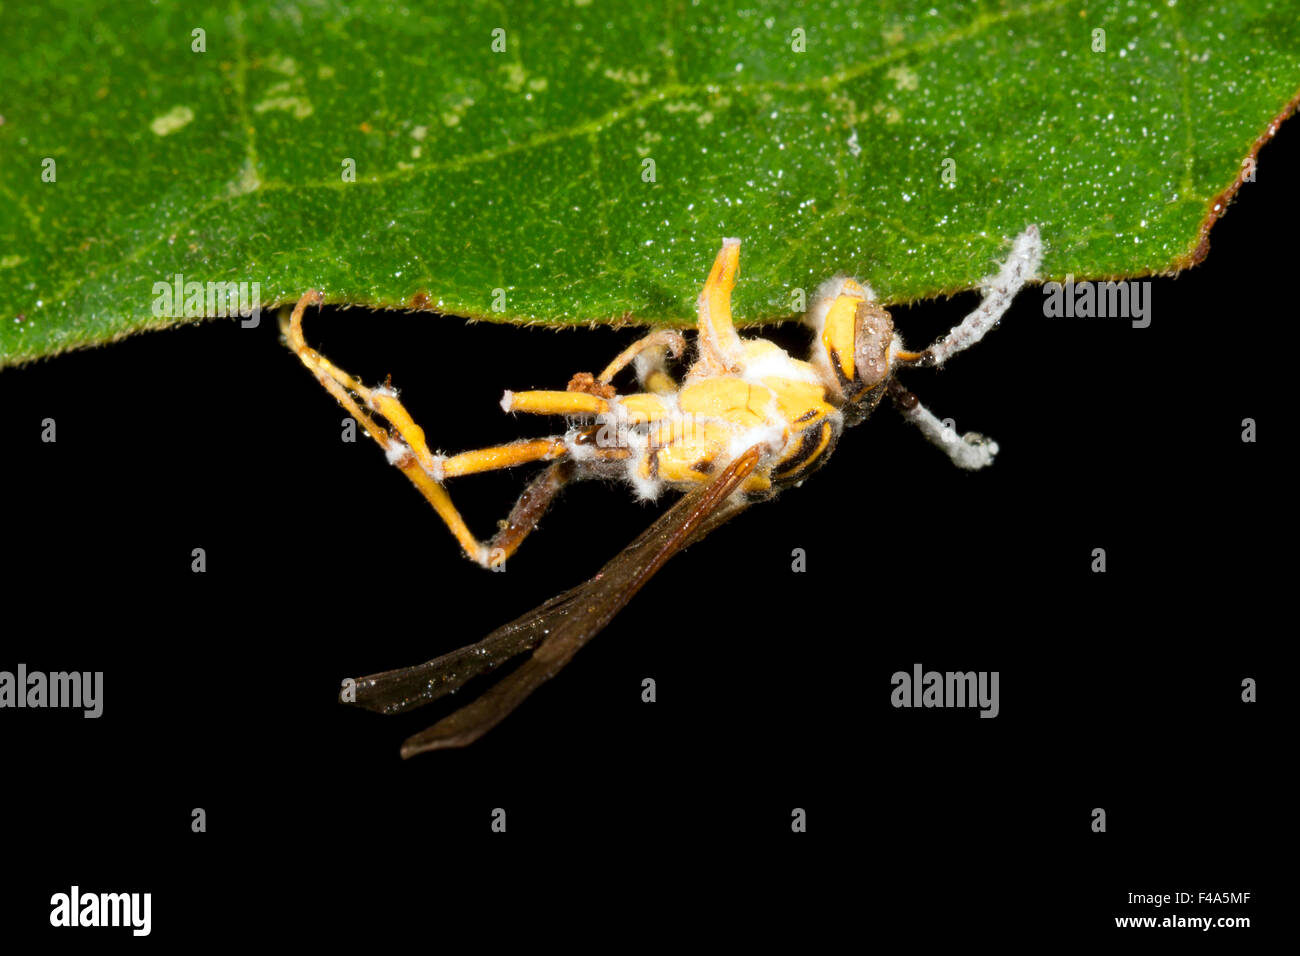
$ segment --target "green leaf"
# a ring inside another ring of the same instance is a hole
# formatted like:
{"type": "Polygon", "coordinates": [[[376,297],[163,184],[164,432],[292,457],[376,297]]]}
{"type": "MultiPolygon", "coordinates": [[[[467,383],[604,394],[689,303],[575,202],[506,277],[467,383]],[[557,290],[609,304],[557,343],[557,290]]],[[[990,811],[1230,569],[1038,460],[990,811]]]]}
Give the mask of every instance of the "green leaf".
{"type": "Polygon", "coordinates": [[[336,303],[425,308],[487,319],[573,323],[615,319],[689,325],[698,289],[723,235],[744,238],[736,313],[748,323],[792,315],[795,294],[842,270],[866,279],[891,303],[970,288],[1028,221],[1041,224],[1050,276],[1121,276],[1180,269],[1204,256],[1207,231],[1260,145],[1295,104],[1300,81],[1300,5],[1285,0],[939,5],[891,0],[855,14],[840,2],[668,3],[554,2],[446,5],[438,13],[364,2],[235,4],[198,10],[87,0],[5,6],[0,41],[0,364],[18,362],[184,320],[161,314],[156,282],[256,282],[263,306],[292,301],[311,286],[336,303]],[[494,30],[504,30],[505,52],[493,51],[494,30]],[[355,160],[356,182],[344,182],[345,161],[355,160]],[[205,52],[194,52],[194,30],[204,30],[205,52]],[[50,159],[57,179],[42,181],[50,159]]]}

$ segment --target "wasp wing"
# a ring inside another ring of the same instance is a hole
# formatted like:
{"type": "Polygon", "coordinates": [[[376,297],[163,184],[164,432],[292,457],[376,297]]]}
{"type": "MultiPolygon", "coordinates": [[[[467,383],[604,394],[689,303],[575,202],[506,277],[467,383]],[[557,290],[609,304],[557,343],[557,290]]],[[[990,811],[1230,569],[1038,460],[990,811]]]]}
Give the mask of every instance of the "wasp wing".
{"type": "Polygon", "coordinates": [[[509,659],[532,649],[532,657],[473,701],[403,743],[402,757],[409,757],[425,751],[464,746],[476,740],[507,716],[534,690],[564,667],[582,646],[603,629],[669,558],[743,509],[745,503],[731,496],[760,461],[761,449],[756,445],[734,460],[707,484],[688,493],[590,580],[563,593],[495,631],[481,641],[419,665],[357,679],[356,704],[385,713],[402,712],[434,700],[509,659]]]}

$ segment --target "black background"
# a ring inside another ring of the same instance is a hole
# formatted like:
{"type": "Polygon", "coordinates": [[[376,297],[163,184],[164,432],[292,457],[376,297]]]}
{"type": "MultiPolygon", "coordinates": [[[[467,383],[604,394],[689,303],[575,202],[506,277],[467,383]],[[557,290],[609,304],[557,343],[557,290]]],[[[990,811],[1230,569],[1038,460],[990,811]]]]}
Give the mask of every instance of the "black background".
{"type": "MultiPolygon", "coordinates": [[[[602,894],[649,935],[667,914],[691,910],[759,930],[789,921],[813,945],[846,920],[856,936],[1103,938],[1192,942],[1199,930],[1115,930],[1112,917],[1156,912],[1126,904],[1128,892],[1251,891],[1248,906],[1170,907],[1181,915],[1250,915],[1255,926],[1217,942],[1241,947],[1267,934],[1280,795],[1280,631],[1289,503],[1279,453],[1290,412],[1280,397],[1289,375],[1300,127],[1289,123],[1261,153],[1258,173],[1215,229],[1205,265],[1152,283],[1152,326],[1138,330],[1122,319],[1044,319],[1042,291],[1029,289],[991,337],[940,372],[913,371],[904,380],[936,414],[995,437],[1002,450],[992,470],[963,474],[886,407],[844,437],[831,463],[801,487],[752,510],[672,561],[597,641],[473,748],[400,761],[397,746],[453,705],[389,719],[336,705],[340,678],[421,661],[465,643],[590,575],[663,510],[596,481],[571,488],[501,575],[471,566],[421,498],[370,441],[340,442],[342,412],[280,343],[273,315],[252,330],[224,320],[150,335],[0,374],[5,617],[1,669],[105,671],[105,712],[4,711],[7,933],[48,929],[49,895],[69,889],[153,892],[154,939],[234,938],[265,922],[338,945],[412,928],[432,946],[475,900],[510,915],[523,906],[555,906],[554,921],[580,923],[602,894]],[[892,709],[890,675],[920,662],[929,670],[999,670],[1002,714],[892,709]],[[1242,704],[1240,682],[1257,678],[1261,702],[1242,704]],[[807,809],[808,833],[790,833],[791,808],[807,809]],[[489,832],[492,808],[507,809],[508,833],[489,832]],[[1244,417],[1258,420],[1259,443],[1240,441],[1244,417]],[[191,808],[207,810],[207,833],[190,832],[191,808]],[[207,549],[207,573],[190,572],[192,548],[207,549]],[[1107,833],[1090,832],[1092,808],[1107,809],[1107,833]],[[808,573],[791,573],[792,548],[806,549],[808,573]],[[658,703],[639,700],[645,676],[657,679],[658,703]],[[1094,547],[1107,549],[1107,573],[1089,571],[1094,547]],[[45,417],[57,420],[57,444],[39,441],[45,417]]],[[[545,422],[499,412],[502,389],[562,388],[574,370],[597,371],[638,332],[507,328],[433,316],[326,310],[308,317],[307,335],[326,355],[370,383],[390,374],[435,447],[456,451],[545,431],[545,422]]],[[[474,529],[488,535],[526,477],[517,472],[457,480],[449,487],[474,529]]],[[[896,324],[914,347],[939,336],[976,302],[974,294],[893,311],[896,324]]],[[[802,355],[807,336],[792,326],[767,332],[802,355]]]]}

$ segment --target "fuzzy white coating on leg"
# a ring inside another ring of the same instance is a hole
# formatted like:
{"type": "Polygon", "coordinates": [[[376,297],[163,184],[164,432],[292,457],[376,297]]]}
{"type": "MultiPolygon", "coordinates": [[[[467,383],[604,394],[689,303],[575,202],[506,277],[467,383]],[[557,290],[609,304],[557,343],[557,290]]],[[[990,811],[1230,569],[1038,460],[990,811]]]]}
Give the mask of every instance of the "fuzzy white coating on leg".
{"type": "Polygon", "coordinates": [[[387,460],[390,465],[397,465],[413,454],[412,450],[406,443],[392,438],[388,443],[385,450],[385,455],[387,460]]]}
{"type": "Polygon", "coordinates": [[[655,449],[651,447],[648,436],[636,430],[631,430],[626,433],[627,444],[632,453],[626,461],[626,476],[637,497],[642,500],[656,500],[662,491],[664,483],[658,478],[641,475],[641,465],[648,460],[648,456],[655,454],[655,449]]]}
{"type": "Polygon", "coordinates": [[[667,372],[667,367],[665,349],[659,348],[645,350],[634,357],[632,363],[635,376],[638,383],[643,389],[647,387],[647,381],[651,375],[657,372],[667,372]]]}
{"type": "Polygon", "coordinates": [[[579,463],[593,461],[597,456],[597,448],[587,441],[579,441],[579,438],[588,430],[576,428],[570,428],[564,435],[563,442],[569,457],[575,462],[579,463]]]}

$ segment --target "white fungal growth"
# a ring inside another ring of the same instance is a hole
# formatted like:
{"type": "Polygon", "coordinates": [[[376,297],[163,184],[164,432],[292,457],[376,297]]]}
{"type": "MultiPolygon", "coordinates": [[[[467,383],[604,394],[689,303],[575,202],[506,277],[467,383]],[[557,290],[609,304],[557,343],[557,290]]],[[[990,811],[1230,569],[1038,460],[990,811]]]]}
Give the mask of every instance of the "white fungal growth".
{"type": "Polygon", "coordinates": [[[743,365],[742,378],[751,385],[762,386],[764,378],[773,377],[819,385],[825,382],[807,363],[797,361],[781,348],[774,348],[760,352],[756,357],[748,359],[743,365]]]}
{"type": "Polygon", "coordinates": [[[903,412],[904,417],[918,427],[926,438],[946,453],[956,466],[971,470],[978,470],[991,464],[998,450],[998,444],[976,433],[958,434],[954,429],[946,425],[921,404],[917,403],[914,407],[903,412]]]}
{"type": "Polygon", "coordinates": [[[370,394],[366,399],[367,406],[373,411],[382,412],[380,405],[375,400],[375,396],[384,396],[394,399],[398,399],[399,393],[397,389],[388,385],[376,387],[370,390],[370,394]]]}
{"type": "Polygon", "coordinates": [[[393,465],[397,465],[412,453],[410,447],[405,443],[395,439],[389,441],[385,451],[386,458],[389,464],[393,465]]]}
{"type": "MultiPolygon", "coordinates": [[[[815,293],[811,306],[805,314],[803,321],[810,326],[818,338],[823,334],[826,317],[831,305],[845,290],[846,284],[857,281],[850,277],[842,275],[837,275],[821,283],[815,293]]],[[[865,292],[868,301],[875,301],[876,297],[871,288],[864,283],[858,282],[865,292]]]]}
{"type": "Polygon", "coordinates": [[[569,457],[576,462],[585,462],[594,460],[597,456],[595,446],[589,443],[578,441],[579,438],[587,429],[570,428],[566,433],[563,440],[569,457]]]}
{"type": "Polygon", "coordinates": [[[626,433],[626,442],[632,453],[627,459],[626,476],[638,498],[644,500],[656,500],[663,489],[663,481],[657,478],[643,476],[640,472],[640,463],[656,452],[649,445],[649,437],[636,429],[629,429],[626,433]]]}
{"type": "Polygon", "coordinates": [[[891,342],[888,350],[886,359],[888,364],[891,368],[894,366],[896,353],[906,350],[899,335],[895,332],[891,339],[891,342]]]}
{"type": "Polygon", "coordinates": [[[728,444],[728,460],[732,461],[744,454],[748,449],[757,445],[764,446],[764,457],[780,454],[784,449],[790,433],[788,427],[779,422],[770,422],[733,433],[728,444]]]}
{"type": "Polygon", "coordinates": [[[633,359],[633,367],[638,383],[645,388],[650,377],[656,373],[667,373],[667,358],[670,353],[674,359],[680,358],[685,352],[687,344],[684,336],[674,330],[661,330],[649,336],[657,343],[640,351],[633,359]]]}
{"type": "Polygon", "coordinates": [[[953,355],[974,345],[997,324],[1022,286],[1036,276],[1041,263],[1043,249],[1038,227],[1030,224],[1017,238],[1008,257],[998,273],[984,280],[981,284],[984,294],[981,304],[929,350],[934,365],[939,366],[953,355]]]}

